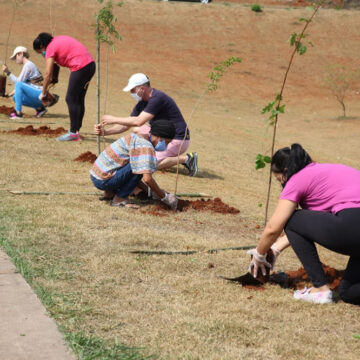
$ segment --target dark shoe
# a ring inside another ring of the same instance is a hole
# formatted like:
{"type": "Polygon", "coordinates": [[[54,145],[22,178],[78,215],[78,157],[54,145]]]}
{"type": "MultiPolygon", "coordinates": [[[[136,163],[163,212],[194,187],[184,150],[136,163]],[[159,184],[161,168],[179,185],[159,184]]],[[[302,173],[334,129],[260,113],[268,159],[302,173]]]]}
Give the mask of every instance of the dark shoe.
{"type": "Polygon", "coordinates": [[[114,198],[112,197],[108,197],[103,196],[99,197],[99,200],[102,201],[110,201],[114,198]]]}
{"type": "Polygon", "coordinates": [[[48,110],[44,107],[40,108],[39,107],[36,111],[36,117],[39,118],[43,116],[47,111],[48,110]]]}
{"type": "Polygon", "coordinates": [[[21,112],[19,113],[15,111],[9,115],[9,118],[12,119],[23,119],[23,114],[21,112]]]}
{"type": "Polygon", "coordinates": [[[192,152],[192,153],[187,154],[188,158],[185,164],[184,163],[185,167],[189,170],[189,172],[188,176],[192,176],[192,177],[196,176],[196,175],[198,171],[198,156],[196,152],[192,152]]]}

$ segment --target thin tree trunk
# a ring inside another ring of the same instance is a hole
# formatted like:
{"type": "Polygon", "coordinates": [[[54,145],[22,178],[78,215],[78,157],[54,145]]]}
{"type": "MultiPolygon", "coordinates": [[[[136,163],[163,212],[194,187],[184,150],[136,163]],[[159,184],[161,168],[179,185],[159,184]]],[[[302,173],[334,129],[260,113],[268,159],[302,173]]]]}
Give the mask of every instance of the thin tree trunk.
{"type": "Polygon", "coordinates": [[[346,115],[346,110],[344,102],[342,100],[341,104],[343,109],[343,116],[345,119],[346,115]]]}
{"type": "MultiPolygon", "coordinates": [[[[96,81],[96,87],[97,107],[97,118],[96,123],[100,125],[100,39],[97,39],[96,54],[96,81]]],[[[98,135],[97,138],[98,155],[100,155],[100,135],[98,135]]],[[[97,33],[99,33],[99,24],[97,24],[97,33]]]]}

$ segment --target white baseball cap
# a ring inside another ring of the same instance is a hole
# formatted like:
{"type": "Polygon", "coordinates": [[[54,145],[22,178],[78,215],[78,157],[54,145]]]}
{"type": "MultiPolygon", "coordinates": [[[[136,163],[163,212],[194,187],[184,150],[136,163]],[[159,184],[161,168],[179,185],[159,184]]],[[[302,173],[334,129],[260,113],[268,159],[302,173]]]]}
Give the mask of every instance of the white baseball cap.
{"type": "Polygon", "coordinates": [[[138,73],[134,74],[129,78],[127,86],[124,88],[122,90],[126,92],[131,90],[137,86],[139,86],[149,82],[149,79],[145,74],[141,73],[138,73]]]}
{"type": "Polygon", "coordinates": [[[10,58],[11,60],[15,59],[16,55],[21,52],[25,53],[29,53],[28,52],[27,48],[26,48],[22,46],[17,46],[19,47],[16,47],[11,57],[10,58]]]}

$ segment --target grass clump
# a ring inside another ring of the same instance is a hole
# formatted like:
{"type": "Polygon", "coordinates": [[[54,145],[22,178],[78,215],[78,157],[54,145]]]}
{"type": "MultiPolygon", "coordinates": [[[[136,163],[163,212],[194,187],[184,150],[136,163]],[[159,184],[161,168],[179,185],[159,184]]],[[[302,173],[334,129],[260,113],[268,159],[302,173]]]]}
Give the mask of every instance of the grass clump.
{"type": "Polygon", "coordinates": [[[156,359],[157,357],[153,355],[149,356],[143,356],[140,348],[130,348],[126,346],[118,344],[117,338],[114,339],[114,343],[109,345],[102,340],[93,336],[88,337],[81,333],[66,333],[65,338],[76,354],[79,360],[91,360],[95,359],[100,360],[147,360],[156,359]]]}
{"type": "MultiPolygon", "coordinates": [[[[93,336],[87,336],[81,332],[76,333],[68,330],[66,326],[62,325],[59,327],[69,345],[76,355],[79,360],[149,360],[158,358],[154,355],[146,356],[141,348],[129,347],[118,343],[118,339],[116,337],[113,343],[93,336]]],[[[76,310],[74,313],[74,302],[70,296],[49,291],[38,283],[35,279],[38,275],[37,271],[32,266],[26,259],[26,251],[11,244],[4,236],[0,235],[0,247],[4,250],[11,259],[19,272],[33,288],[36,293],[49,312],[55,319],[59,319],[60,314],[63,318],[70,319],[74,319],[77,315],[76,310]],[[64,305],[67,301],[67,306],[64,305]]],[[[0,227],[0,234],[4,231],[4,227],[0,227]]]]}
{"type": "Polygon", "coordinates": [[[251,5],[251,10],[255,12],[262,12],[262,9],[260,5],[258,4],[255,4],[251,5]]]}

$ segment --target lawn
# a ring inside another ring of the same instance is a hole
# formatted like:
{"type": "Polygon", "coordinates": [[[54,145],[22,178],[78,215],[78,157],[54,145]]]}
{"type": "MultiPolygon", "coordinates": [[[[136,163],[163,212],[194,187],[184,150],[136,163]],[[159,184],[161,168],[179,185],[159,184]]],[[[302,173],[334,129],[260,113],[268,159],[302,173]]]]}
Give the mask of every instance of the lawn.
{"type": "MultiPolygon", "coordinates": [[[[113,208],[99,200],[87,173],[92,164],[73,161],[85,151],[96,152],[96,138],[90,134],[96,119],[95,82],[91,83],[87,97],[82,142],[62,144],[47,136],[23,136],[6,132],[25,125],[0,117],[0,245],[14,260],[19,269],[37,293],[81,359],[93,359],[98,351],[99,359],[143,359],[149,356],[161,359],[359,359],[360,343],[353,335],[360,332],[359,308],[342,302],[321,306],[297,302],[292,299],[292,291],[268,284],[263,291],[250,290],[221,280],[218,275],[234,276],[246,272],[250,259],[243,250],[227,250],[209,253],[208,249],[255,245],[262,230],[269,169],[254,171],[256,153],[270,153],[271,131],[265,123],[261,110],[279,90],[290,54],[289,36],[303,27],[298,19],[309,15],[306,8],[264,5],[262,13],[256,14],[247,6],[233,2],[213,2],[209,4],[128,0],[117,12],[122,41],[117,44],[117,54],[109,54],[109,71],[108,92],[102,91],[102,101],[108,113],[126,116],[135,104],[128,94],[121,91],[131,73],[144,72],[149,76],[153,86],[173,96],[187,119],[208,81],[207,76],[215,64],[233,56],[239,56],[244,61],[231,67],[221,80],[217,92],[203,97],[189,124],[191,132],[191,150],[199,153],[199,175],[192,179],[181,169],[178,181],[178,193],[205,193],[239,209],[239,214],[219,214],[192,210],[155,216],[145,212],[151,208],[146,204],[139,210],[113,208]],[[192,255],[159,255],[133,254],[134,250],[167,251],[196,250],[192,255]],[[69,192],[62,195],[12,194],[8,190],[31,192],[69,192]]],[[[359,67],[359,11],[322,9],[308,30],[313,45],[306,55],[296,58],[284,96],[287,111],[280,118],[277,147],[300,142],[318,162],[338,162],[359,168],[360,107],[358,89],[351,89],[347,98],[349,118],[337,119],[342,110],[322,83],[326,64],[337,63],[359,67]]],[[[66,1],[54,5],[52,21],[56,34],[68,34],[79,39],[95,54],[95,42],[91,25],[97,2],[66,1]],[[69,15],[81,8],[69,25],[69,15]]],[[[10,49],[20,44],[32,49],[32,42],[39,32],[50,30],[38,19],[49,19],[49,2],[28,0],[18,8],[18,18],[22,26],[14,27],[10,39],[10,49]]],[[[41,120],[32,117],[33,111],[27,108],[24,120],[36,126],[69,127],[65,97],[69,70],[61,69],[59,83],[55,89],[60,96],[60,102],[41,120]]],[[[290,248],[281,255],[276,270],[296,270],[301,265],[290,248]]],[[[347,257],[319,249],[323,262],[337,269],[344,269],[347,257]]],[[[0,27],[4,46],[13,4],[1,2],[0,27]]],[[[165,190],[174,191],[176,172],[157,172],[156,179],[165,190]]],[[[274,183],[271,199],[271,211],[280,193],[280,186],[274,183]]],[[[31,50],[31,59],[43,70],[43,59],[31,50]]],[[[105,87],[105,48],[101,75],[105,87]]],[[[11,99],[0,98],[0,105],[11,106],[11,99]]],[[[9,62],[10,69],[18,74],[21,68],[9,62]]]]}

